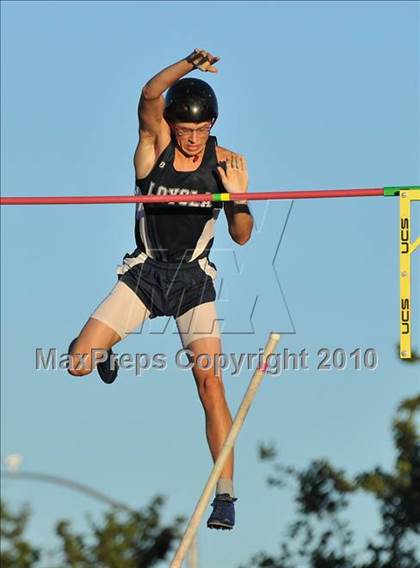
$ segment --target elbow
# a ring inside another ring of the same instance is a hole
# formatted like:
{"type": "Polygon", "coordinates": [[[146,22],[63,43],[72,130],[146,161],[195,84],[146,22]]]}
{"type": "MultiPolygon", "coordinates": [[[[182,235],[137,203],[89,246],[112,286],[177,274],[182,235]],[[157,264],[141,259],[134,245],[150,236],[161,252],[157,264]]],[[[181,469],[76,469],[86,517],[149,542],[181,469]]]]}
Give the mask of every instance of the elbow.
{"type": "Polygon", "coordinates": [[[234,241],[236,243],[241,246],[245,245],[250,239],[251,233],[247,234],[238,235],[234,234],[231,233],[231,237],[234,241]]]}
{"type": "Polygon", "coordinates": [[[248,226],[242,227],[239,231],[237,227],[235,231],[232,226],[230,231],[230,235],[234,242],[241,246],[245,245],[249,240],[250,240],[253,228],[253,222],[251,221],[248,226]]]}
{"type": "Polygon", "coordinates": [[[149,86],[147,83],[143,88],[141,94],[141,98],[145,100],[149,100],[157,98],[155,93],[153,93],[153,91],[149,86]]]}
{"type": "Polygon", "coordinates": [[[242,246],[246,244],[250,239],[250,235],[247,235],[247,236],[239,238],[237,241],[238,244],[242,246]]]}

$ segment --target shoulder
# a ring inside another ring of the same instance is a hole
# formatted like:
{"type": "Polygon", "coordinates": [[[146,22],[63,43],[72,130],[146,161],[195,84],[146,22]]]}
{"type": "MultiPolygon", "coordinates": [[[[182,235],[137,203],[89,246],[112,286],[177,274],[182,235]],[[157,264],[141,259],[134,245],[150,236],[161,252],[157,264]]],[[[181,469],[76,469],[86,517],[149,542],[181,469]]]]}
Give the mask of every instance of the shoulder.
{"type": "Polygon", "coordinates": [[[146,132],[140,129],[140,135],[139,140],[134,157],[134,164],[137,179],[142,179],[148,176],[151,172],[156,164],[159,157],[169,146],[171,143],[170,131],[169,126],[167,128],[163,127],[157,137],[151,136],[146,132]]]}
{"type": "Polygon", "coordinates": [[[226,148],[225,148],[218,145],[216,147],[216,154],[218,162],[223,162],[227,160],[225,159],[231,156],[236,156],[240,155],[238,153],[226,148]]]}

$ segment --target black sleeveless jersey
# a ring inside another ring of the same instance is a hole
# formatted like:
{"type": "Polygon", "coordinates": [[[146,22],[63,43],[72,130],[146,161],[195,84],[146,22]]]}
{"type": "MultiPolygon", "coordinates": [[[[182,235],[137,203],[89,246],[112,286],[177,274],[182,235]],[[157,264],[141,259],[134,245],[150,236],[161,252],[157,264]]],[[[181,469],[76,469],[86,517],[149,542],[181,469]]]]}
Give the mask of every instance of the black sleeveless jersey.
{"type": "MultiPolygon", "coordinates": [[[[166,262],[188,262],[207,257],[214,240],[214,225],[224,203],[205,201],[203,202],[183,202],[163,204],[137,204],[135,230],[137,250],[156,260],[166,262]]],[[[216,147],[217,141],[215,137],[209,137],[200,167],[192,172],[179,172],[174,169],[175,144],[173,139],[159,157],[153,169],[147,177],[136,181],[136,193],[144,195],[193,195],[207,193],[222,193],[226,192],[219,178],[217,167],[216,147]]]]}

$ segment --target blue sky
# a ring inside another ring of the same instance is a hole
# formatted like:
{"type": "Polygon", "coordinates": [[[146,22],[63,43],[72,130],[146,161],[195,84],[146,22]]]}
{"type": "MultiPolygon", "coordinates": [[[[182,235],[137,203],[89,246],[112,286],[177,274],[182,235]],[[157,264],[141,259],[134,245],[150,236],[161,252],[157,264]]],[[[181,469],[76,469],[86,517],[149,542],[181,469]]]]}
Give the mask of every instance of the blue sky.
{"type": "MultiPolygon", "coordinates": [[[[30,2],[2,2],[2,191],[4,195],[125,195],[133,192],[132,158],[137,139],[136,105],[142,85],[156,72],[200,46],[221,57],[218,75],[193,74],[211,82],[219,98],[220,115],[214,131],[221,145],[247,155],[251,191],[419,184],[419,18],[417,2],[30,2]]],[[[292,330],[276,277],[277,273],[297,334],[283,336],[279,349],[308,350],[311,368],[266,378],[239,438],[236,457],[237,526],[231,534],[199,530],[201,568],[233,568],[261,549],[276,551],[279,537],[293,517],[292,495],[265,487],[266,468],[257,462],[258,442],[275,442],[285,463],[302,466],[320,455],[352,473],[379,465],[390,467],[394,459],[389,422],[400,400],[419,391],[419,366],[404,366],[395,355],[398,333],[398,200],[375,198],[295,201],[286,231],[276,254],[290,202],[252,203],[256,224],[253,241],[240,248],[229,239],[224,218],[220,218],[212,258],[218,267],[219,312],[227,332],[223,336],[224,352],[257,352],[271,330],[292,330]],[[379,361],[377,370],[317,371],[318,351],[322,348],[376,349],[379,361]]],[[[147,353],[166,352],[169,365],[165,372],[150,370],[139,377],[126,370],[111,388],[102,384],[96,374],[80,381],[61,371],[34,371],[35,349],[55,347],[62,352],[115,282],[115,269],[124,254],[134,249],[132,205],[91,206],[7,207],[2,212],[2,454],[23,453],[25,469],[59,475],[83,482],[138,508],[158,492],[168,496],[165,518],[191,513],[211,466],[205,439],[203,415],[190,374],[175,367],[174,356],[181,345],[172,325],[161,319],[126,340],[116,352],[147,353]]],[[[82,530],[86,511],[98,517],[103,506],[83,496],[63,489],[28,482],[8,481],[3,484],[4,495],[13,506],[30,501],[35,513],[28,533],[35,542],[53,546],[52,525],[58,517],[68,517],[82,530]]],[[[370,500],[359,498],[350,512],[361,544],[377,528],[377,518],[370,500]]],[[[233,412],[237,409],[252,372],[244,371],[236,378],[225,372],[227,396],[233,412]]],[[[413,287],[419,289],[419,251],[413,258],[413,287]]],[[[414,236],[420,233],[419,205],[413,206],[414,236]]],[[[420,319],[414,317],[415,348],[420,349],[420,319]]]]}

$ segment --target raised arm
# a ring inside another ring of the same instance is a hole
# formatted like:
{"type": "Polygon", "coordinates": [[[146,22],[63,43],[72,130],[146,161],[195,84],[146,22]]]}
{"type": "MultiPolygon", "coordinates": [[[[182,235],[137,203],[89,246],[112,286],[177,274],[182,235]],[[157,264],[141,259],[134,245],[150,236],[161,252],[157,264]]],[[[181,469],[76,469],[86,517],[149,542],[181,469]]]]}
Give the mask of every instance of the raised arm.
{"type": "MultiPolygon", "coordinates": [[[[232,153],[219,147],[218,152],[218,160],[226,163],[226,170],[219,166],[218,169],[223,185],[228,192],[232,194],[239,193],[246,193],[248,190],[248,174],[246,161],[244,156],[232,153]]],[[[245,201],[225,202],[224,208],[228,224],[229,232],[232,239],[237,243],[241,245],[245,244],[249,239],[251,235],[253,227],[253,218],[249,210],[246,199],[245,201]]]]}
{"type": "Polygon", "coordinates": [[[162,94],[177,81],[195,68],[209,72],[217,72],[214,63],[220,59],[203,50],[196,49],[187,57],[165,68],[149,80],[145,85],[142,90],[138,106],[139,132],[139,139],[134,158],[134,164],[136,172],[136,177],[140,179],[148,175],[153,167],[157,158],[170,141],[170,127],[164,119],[165,100],[162,94]]]}

